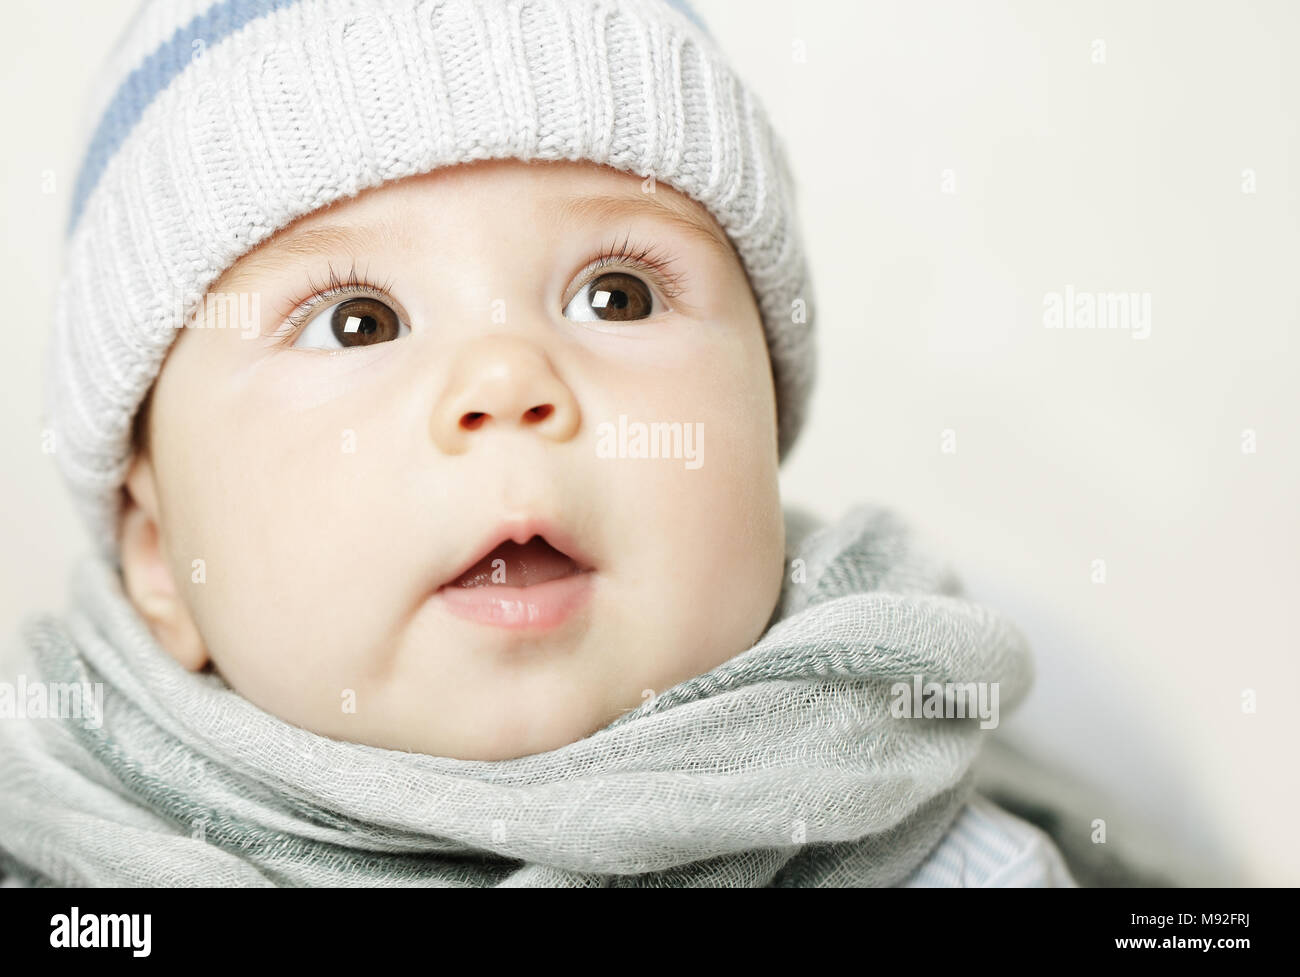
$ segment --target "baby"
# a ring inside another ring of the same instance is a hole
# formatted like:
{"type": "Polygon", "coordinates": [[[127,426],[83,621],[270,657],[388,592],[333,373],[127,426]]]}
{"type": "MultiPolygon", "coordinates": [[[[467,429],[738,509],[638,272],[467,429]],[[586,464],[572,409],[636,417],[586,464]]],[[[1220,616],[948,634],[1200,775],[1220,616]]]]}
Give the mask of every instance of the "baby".
{"type": "Polygon", "coordinates": [[[661,182],[645,193],[640,178],[589,162],[477,162],[387,184],[311,214],[233,263],[208,296],[257,296],[256,336],[224,319],[239,305],[210,300],[212,328],[182,328],[157,378],[130,475],[120,544],[125,587],[163,647],[191,670],[210,663],[238,692],[268,711],[322,734],[388,748],[491,761],[547,751],[591,734],[642,702],[643,689],[664,690],[714,667],[757,641],[777,603],[784,567],[775,399],[762,323],[742,265],[709,211],[661,182]],[[707,453],[697,470],[680,458],[599,457],[598,430],[620,418],[702,429],[707,453]],[[355,713],[339,711],[343,688],[355,695],[355,713]]]}
{"type": "MultiPolygon", "coordinates": [[[[1073,885],[1048,837],[971,792],[980,726],[967,714],[890,714],[899,682],[984,683],[1007,708],[1029,690],[1030,660],[1015,629],[957,596],[956,584],[890,513],[863,505],[826,528],[782,507],[777,474],[801,427],[814,374],[811,299],[786,158],[757,100],[734,75],[698,16],[681,0],[280,1],[147,2],[116,48],[71,208],[68,264],[49,361],[55,455],[100,546],[73,583],[74,615],[28,626],[29,668],[44,680],[108,684],[102,717],[66,729],[111,792],[61,797],[90,827],[48,817],[48,796],[15,792],[0,810],[0,864],[24,880],[155,885],[181,876],[206,884],[727,885],[1073,885]]],[[[29,783],[70,761],[12,724],[0,727],[0,776],[29,783]]]]}

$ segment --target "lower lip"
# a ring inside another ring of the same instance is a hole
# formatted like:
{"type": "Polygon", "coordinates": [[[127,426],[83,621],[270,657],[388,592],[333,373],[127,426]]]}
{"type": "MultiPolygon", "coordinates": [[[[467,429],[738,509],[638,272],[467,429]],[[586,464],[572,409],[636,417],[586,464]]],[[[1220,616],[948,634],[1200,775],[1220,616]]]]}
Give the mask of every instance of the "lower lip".
{"type": "Polygon", "coordinates": [[[589,601],[593,587],[593,572],[589,570],[524,588],[499,585],[471,587],[444,586],[436,592],[450,613],[465,619],[506,629],[545,630],[559,626],[589,601]]]}

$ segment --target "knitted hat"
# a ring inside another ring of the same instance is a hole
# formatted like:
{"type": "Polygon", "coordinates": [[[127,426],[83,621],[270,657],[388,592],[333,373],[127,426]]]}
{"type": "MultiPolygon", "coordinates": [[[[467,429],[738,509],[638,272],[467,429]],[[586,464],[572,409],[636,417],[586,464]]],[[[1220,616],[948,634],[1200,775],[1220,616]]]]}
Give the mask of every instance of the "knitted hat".
{"type": "Polygon", "coordinates": [[[47,418],[58,463],[101,551],[117,559],[116,527],[130,458],[132,421],[181,325],[196,312],[208,287],[242,255],[302,215],[386,182],[477,159],[588,160],[667,184],[707,207],[734,244],[761,311],[777,397],[780,461],[797,439],[814,377],[813,308],[787,158],[758,100],[729,68],[710,33],[682,0],[145,0],[108,58],[91,100],[91,134],[72,195],[64,266],[47,366],[47,418]]]}

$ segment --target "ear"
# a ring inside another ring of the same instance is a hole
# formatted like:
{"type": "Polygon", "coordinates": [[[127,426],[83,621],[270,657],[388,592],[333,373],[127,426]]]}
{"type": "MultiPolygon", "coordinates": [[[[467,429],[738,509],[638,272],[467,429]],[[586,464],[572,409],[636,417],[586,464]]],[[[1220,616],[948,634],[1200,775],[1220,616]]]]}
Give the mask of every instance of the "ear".
{"type": "Polygon", "coordinates": [[[126,481],[121,522],[119,526],[120,555],[126,591],[161,646],[185,668],[195,671],[202,669],[208,663],[208,654],[186,601],[182,598],[168,564],[162,543],[155,474],[149,458],[136,454],[126,481]]]}

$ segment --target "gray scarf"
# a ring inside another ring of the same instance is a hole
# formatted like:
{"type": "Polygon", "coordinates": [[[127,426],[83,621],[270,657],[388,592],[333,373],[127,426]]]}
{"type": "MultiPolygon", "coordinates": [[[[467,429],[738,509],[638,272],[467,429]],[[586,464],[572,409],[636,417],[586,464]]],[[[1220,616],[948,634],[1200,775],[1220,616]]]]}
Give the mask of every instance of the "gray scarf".
{"type": "Polygon", "coordinates": [[[979,718],[900,717],[898,683],[996,683],[1001,709],[1014,708],[1031,684],[1031,657],[1020,634],[998,615],[961,597],[950,571],[919,548],[912,534],[891,511],[863,504],[821,528],[795,509],[787,512],[787,568],[781,599],[762,638],[730,660],[651,699],[590,736],[553,751],[505,761],[466,761],[376,748],[316,735],[267,714],[230,689],[217,674],[185,671],[160,648],[125,595],[116,568],[92,556],[76,569],[68,615],[31,617],[6,680],[24,682],[34,703],[33,683],[103,683],[102,716],[87,696],[80,716],[0,718],[0,865],[35,884],[266,886],[891,886],[907,878],[944,834],[974,786],[974,762],[984,733],[979,718]]]}

